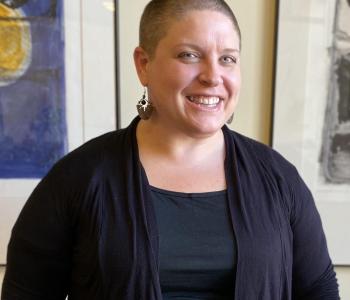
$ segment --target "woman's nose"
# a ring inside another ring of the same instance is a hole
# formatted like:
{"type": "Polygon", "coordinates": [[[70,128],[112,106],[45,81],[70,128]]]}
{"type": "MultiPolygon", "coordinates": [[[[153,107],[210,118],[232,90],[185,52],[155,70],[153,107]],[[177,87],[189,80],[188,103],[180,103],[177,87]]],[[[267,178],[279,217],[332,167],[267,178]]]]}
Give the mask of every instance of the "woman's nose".
{"type": "Polygon", "coordinates": [[[216,62],[208,61],[204,63],[203,64],[198,78],[201,83],[202,84],[206,86],[216,86],[222,83],[223,82],[222,77],[220,73],[219,66],[216,62]]]}

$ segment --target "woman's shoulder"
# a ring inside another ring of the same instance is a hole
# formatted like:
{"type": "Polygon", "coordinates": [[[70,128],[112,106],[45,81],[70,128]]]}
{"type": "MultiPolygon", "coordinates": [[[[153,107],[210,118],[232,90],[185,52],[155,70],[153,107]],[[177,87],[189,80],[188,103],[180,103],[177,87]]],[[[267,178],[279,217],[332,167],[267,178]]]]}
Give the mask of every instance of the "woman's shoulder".
{"type": "Polygon", "coordinates": [[[133,138],[129,128],[125,128],[109,132],[94,138],[86,142],[77,148],[73,150],[56,162],[49,172],[47,176],[54,177],[62,177],[71,182],[79,182],[91,180],[91,177],[102,176],[103,174],[108,175],[110,171],[118,169],[118,165],[125,163],[126,157],[132,155],[133,142],[133,138]]]}
{"type": "Polygon", "coordinates": [[[105,159],[116,159],[123,146],[127,146],[125,141],[126,137],[126,129],[120,129],[122,130],[117,130],[106,133],[99,136],[91,139],[75,149],[70,152],[61,159],[59,163],[63,164],[72,163],[77,163],[79,164],[83,162],[87,164],[97,163],[105,159]]]}
{"type": "MultiPolygon", "coordinates": [[[[119,186],[123,184],[123,177],[127,164],[125,155],[131,156],[131,140],[127,128],[106,133],[90,140],[69,153],[58,161],[37,185],[27,203],[36,203],[45,197],[47,203],[52,203],[54,207],[63,207],[62,211],[70,210],[70,216],[78,216],[81,207],[93,207],[96,203],[100,203],[103,198],[98,196],[105,192],[105,186],[116,187],[108,190],[118,191],[119,186]]],[[[110,200],[112,196],[105,198],[110,200]]]]}
{"type": "Polygon", "coordinates": [[[242,177],[251,177],[253,174],[261,179],[254,178],[260,181],[262,184],[267,185],[272,189],[278,189],[286,208],[289,213],[293,215],[292,211],[306,203],[313,203],[313,199],[310,191],[301,177],[295,166],[286,159],[277,151],[273,149],[269,146],[250,138],[236,132],[230,130],[228,134],[231,141],[229,144],[233,145],[234,151],[236,156],[238,168],[241,168],[240,173],[242,177]]]}

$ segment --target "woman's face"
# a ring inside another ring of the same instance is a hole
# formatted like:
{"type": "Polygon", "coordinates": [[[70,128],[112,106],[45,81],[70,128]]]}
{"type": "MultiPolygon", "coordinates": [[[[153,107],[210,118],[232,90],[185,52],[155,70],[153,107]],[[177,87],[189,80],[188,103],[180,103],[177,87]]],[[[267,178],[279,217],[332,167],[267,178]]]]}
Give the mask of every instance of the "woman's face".
{"type": "Polygon", "coordinates": [[[141,48],[137,48],[135,52],[135,60],[137,66],[139,61],[138,73],[142,84],[148,87],[149,96],[155,109],[150,121],[171,130],[179,130],[193,136],[209,136],[217,132],[223,125],[233,112],[237,103],[241,84],[240,63],[240,43],[238,35],[230,19],[220,12],[206,10],[202,11],[191,11],[178,21],[172,21],[165,37],[159,41],[152,59],[148,58],[141,48]]]}

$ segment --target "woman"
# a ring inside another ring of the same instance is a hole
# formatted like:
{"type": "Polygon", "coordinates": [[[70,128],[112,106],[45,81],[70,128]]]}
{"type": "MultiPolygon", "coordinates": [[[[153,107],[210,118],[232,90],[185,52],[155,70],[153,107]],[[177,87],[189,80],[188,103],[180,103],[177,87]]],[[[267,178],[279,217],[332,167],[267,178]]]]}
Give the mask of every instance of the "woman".
{"type": "Polygon", "coordinates": [[[33,192],[14,227],[8,253],[8,262],[3,289],[2,299],[64,299],[68,293],[70,299],[264,299],[339,299],[336,278],[328,252],[320,220],[311,195],[294,168],[274,151],[265,146],[229,130],[224,124],[233,115],[238,99],[240,87],[240,31],[235,17],[225,2],[218,0],[153,0],[147,6],[142,16],[140,28],[140,46],[135,49],[134,58],[139,79],[148,92],[137,105],[141,119],[137,117],[128,128],[107,134],[89,142],[59,161],[33,192]]]}

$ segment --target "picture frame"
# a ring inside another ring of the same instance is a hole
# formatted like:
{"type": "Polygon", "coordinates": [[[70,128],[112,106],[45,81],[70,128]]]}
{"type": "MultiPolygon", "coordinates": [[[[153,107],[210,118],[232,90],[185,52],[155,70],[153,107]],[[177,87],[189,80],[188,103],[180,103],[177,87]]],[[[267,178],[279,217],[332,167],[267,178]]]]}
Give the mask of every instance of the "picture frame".
{"type": "Polygon", "coordinates": [[[350,265],[350,228],[346,224],[350,214],[350,97],[349,93],[350,79],[350,0],[301,1],[278,0],[278,27],[276,39],[276,58],[274,104],[272,134],[272,146],[294,164],[313,194],[324,228],[330,254],[335,265],[350,265]]]}
{"type": "MultiPolygon", "coordinates": [[[[65,107],[66,137],[65,153],[71,151],[90,139],[108,131],[115,130],[118,126],[118,105],[117,36],[117,0],[108,0],[101,2],[80,0],[76,1],[58,0],[63,2],[63,16],[64,64],[65,107]]],[[[19,176],[15,178],[0,178],[0,264],[6,264],[7,247],[12,228],[24,203],[40,180],[40,178],[23,178],[19,176]]]]}

